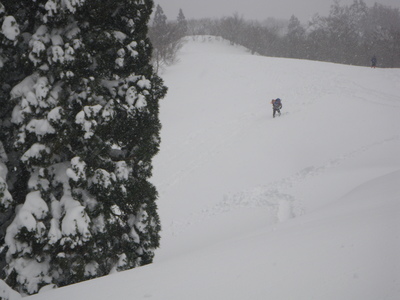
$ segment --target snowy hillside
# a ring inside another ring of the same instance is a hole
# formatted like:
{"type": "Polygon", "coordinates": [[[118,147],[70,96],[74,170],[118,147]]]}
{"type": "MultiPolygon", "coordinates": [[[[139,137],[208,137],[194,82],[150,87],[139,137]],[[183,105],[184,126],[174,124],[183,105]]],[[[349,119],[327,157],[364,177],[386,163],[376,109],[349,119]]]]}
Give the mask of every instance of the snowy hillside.
{"type": "Polygon", "coordinates": [[[152,265],[29,297],[33,300],[108,299],[201,300],[240,299],[353,300],[400,299],[400,69],[374,69],[308,61],[253,56],[243,49],[213,38],[201,37],[189,41],[183,46],[178,64],[167,68],[163,77],[169,89],[168,96],[161,103],[162,140],[161,151],[155,159],[153,181],[159,191],[159,211],[163,226],[161,246],[152,265]],[[272,118],[270,100],[278,97],[283,100],[282,117],[272,118]]]}

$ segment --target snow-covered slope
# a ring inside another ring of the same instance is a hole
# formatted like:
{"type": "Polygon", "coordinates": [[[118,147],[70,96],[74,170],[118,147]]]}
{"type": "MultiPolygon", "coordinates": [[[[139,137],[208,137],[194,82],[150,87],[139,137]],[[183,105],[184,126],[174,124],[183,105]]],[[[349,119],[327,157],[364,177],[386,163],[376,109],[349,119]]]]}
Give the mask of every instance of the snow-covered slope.
{"type": "Polygon", "coordinates": [[[374,69],[308,61],[253,56],[240,47],[235,47],[224,41],[206,37],[198,37],[187,42],[182,49],[178,64],[167,68],[163,76],[170,91],[161,104],[162,138],[161,152],[154,160],[154,183],[160,192],[159,211],[163,226],[161,246],[152,265],[29,297],[42,300],[117,299],[203,300],[208,299],[297,299],[364,299],[400,300],[400,69],[374,69]],[[282,117],[272,118],[270,101],[278,96],[283,100],[282,117]]]}

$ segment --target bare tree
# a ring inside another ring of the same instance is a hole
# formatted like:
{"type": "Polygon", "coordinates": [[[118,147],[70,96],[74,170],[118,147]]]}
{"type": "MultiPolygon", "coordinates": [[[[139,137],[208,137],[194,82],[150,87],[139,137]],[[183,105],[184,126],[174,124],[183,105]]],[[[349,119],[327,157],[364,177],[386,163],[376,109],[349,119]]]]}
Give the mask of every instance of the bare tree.
{"type": "Polygon", "coordinates": [[[153,54],[152,59],[156,72],[159,72],[162,66],[176,62],[177,53],[182,45],[182,38],[187,34],[188,28],[187,22],[183,13],[180,9],[176,22],[169,22],[160,5],[157,5],[152,26],[149,29],[149,36],[153,46],[153,54]]]}

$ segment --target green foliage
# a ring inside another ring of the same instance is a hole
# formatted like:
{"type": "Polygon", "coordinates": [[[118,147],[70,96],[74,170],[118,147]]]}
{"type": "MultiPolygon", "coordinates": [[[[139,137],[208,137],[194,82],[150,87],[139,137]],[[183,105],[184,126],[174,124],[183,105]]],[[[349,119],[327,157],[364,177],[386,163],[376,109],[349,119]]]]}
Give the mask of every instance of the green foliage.
{"type": "Polygon", "coordinates": [[[159,101],[166,94],[166,88],[150,64],[152,47],[147,36],[147,27],[153,4],[150,0],[107,0],[75,1],[63,7],[59,1],[25,1],[5,4],[6,13],[15,15],[21,32],[15,43],[8,43],[4,51],[11,54],[4,62],[2,71],[15,68],[15,76],[1,77],[3,101],[12,104],[2,116],[1,128],[7,128],[7,134],[2,134],[1,139],[7,138],[6,152],[12,154],[9,164],[10,192],[14,200],[10,212],[5,246],[8,250],[2,258],[6,263],[4,271],[8,284],[26,294],[36,293],[41,286],[50,283],[61,286],[150,263],[159,244],[160,223],[155,202],[157,198],[156,189],[147,181],[151,175],[152,159],[159,149],[160,138],[159,101]],[[20,266],[22,261],[36,259],[38,274],[26,281],[19,280],[24,271],[20,266]],[[34,211],[30,203],[40,203],[45,214],[34,211]],[[19,217],[23,213],[28,216],[29,222],[22,224],[19,217]],[[29,246],[33,252],[20,252],[24,245],[29,246]],[[13,211],[17,204],[22,205],[22,210],[13,211]]]}

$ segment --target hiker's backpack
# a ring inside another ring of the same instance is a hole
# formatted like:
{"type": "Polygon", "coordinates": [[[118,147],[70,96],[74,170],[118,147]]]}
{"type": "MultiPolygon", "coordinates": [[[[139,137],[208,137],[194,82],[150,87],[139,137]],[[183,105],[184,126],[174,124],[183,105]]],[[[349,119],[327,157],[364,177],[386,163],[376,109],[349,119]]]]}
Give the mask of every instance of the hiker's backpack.
{"type": "Polygon", "coordinates": [[[274,100],[276,101],[273,102],[273,106],[278,108],[281,107],[282,103],[281,104],[281,100],[282,99],[278,98],[274,100]]]}

